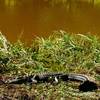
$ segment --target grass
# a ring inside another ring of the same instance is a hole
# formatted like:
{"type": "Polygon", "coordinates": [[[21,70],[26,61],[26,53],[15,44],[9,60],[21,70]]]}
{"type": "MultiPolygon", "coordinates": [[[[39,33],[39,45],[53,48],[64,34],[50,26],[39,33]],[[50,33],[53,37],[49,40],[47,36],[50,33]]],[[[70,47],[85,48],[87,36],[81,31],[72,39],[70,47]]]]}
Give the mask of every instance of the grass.
{"type": "MultiPolygon", "coordinates": [[[[32,45],[29,47],[24,46],[24,44],[19,41],[17,43],[11,44],[0,32],[0,77],[4,79],[11,78],[15,76],[29,75],[33,73],[52,72],[57,72],[76,73],[80,74],[79,73],[87,75],[94,81],[96,81],[99,85],[100,83],[100,39],[93,35],[89,35],[89,34],[85,35],[81,34],[70,34],[64,31],[60,30],[61,31],[54,31],[52,35],[47,38],[38,37],[34,39],[32,45]]],[[[37,84],[29,85],[23,85],[25,84],[19,85],[8,85],[6,86],[0,85],[0,97],[7,98],[11,100],[17,100],[15,99],[22,100],[50,100],[98,100],[100,97],[100,92],[99,90],[91,92],[83,93],[78,91],[78,87],[79,83],[74,82],[70,82],[66,83],[61,82],[61,84],[53,85],[55,84],[44,83],[36,85],[37,84]]]]}

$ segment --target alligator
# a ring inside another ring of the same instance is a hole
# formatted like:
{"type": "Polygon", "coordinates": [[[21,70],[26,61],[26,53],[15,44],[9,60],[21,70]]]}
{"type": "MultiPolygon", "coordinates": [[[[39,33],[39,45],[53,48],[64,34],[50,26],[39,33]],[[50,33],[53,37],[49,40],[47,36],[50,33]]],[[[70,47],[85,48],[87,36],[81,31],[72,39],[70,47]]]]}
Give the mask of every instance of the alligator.
{"type": "Polygon", "coordinates": [[[31,84],[46,83],[46,82],[55,83],[59,83],[61,81],[67,82],[68,81],[77,81],[82,83],[79,85],[79,91],[87,92],[88,91],[92,91],[98,89],[98,85],[94,82],[90,81],[87,76],[80,74],[70,74],[66,73],[68,74],[64,73],[62,73],[58,72],[60,73],[52,72],[54,73],[49,73],[35,74],[30,75],[21,77],[17,77],[12,79],[7,79],[9,80],[4,81],[0,80],[1,81],[2,81],[3,84],[24,84],[22,83],[27,84],[25,83],[31,84]]]}

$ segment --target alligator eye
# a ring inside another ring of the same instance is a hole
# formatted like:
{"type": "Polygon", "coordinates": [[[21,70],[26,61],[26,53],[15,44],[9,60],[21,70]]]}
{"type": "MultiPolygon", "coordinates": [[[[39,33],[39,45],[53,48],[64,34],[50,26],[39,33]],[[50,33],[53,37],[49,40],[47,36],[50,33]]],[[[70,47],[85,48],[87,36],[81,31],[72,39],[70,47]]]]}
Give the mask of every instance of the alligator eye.
{"type": "Polygon", "coordinates": [[[84,83],[79,86],[79,90],[84,92],[91,91],[98,89],[98,87],[96,83],[89,81],[85,81],[84,83]]]}

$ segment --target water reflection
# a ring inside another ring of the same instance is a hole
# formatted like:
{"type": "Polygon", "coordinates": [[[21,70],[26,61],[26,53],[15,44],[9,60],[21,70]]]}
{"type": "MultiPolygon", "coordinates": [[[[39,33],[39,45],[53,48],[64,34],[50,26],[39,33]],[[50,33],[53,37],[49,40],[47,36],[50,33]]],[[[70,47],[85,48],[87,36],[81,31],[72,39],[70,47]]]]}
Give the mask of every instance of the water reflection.
{"type": "Polygon", "coordinates": [[[11,42],[15,42],[16,40],[21,39],[22,41],[30,43],[34,36],[48,36],[54,30],[61,30],[59,29],[65,30],[69,32],[73,32],[75,33],[80,32],[84,33],[85,32],[98,33],[99,35],[100,29],[100,8],[94,5],[97,4],[95,1],[96,0],[0,0],[0,29],[8,38],[11,42]],[[85,2],[85,1],[89,1],[90,2],[85,2]]]}
{"type": "Polygon", "coordinates": [[[5,5],[10,7],[15,6],[16,2],[16,0],[4,0],[4,3],[5,5]]]}

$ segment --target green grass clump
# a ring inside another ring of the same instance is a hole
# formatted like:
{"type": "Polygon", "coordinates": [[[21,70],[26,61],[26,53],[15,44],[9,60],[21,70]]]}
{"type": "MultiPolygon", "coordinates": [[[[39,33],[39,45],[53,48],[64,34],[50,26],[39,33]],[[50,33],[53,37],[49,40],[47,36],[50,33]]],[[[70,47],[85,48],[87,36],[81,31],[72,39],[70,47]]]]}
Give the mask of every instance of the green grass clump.
{"type": "MultiPolygon", "coordinates": [[[[99,69],[100,63],[100,39],[93,35],[88,35],[90,34],[85,35],[81,34],[70,34],[64,31],[60,30],[61,31],[55,31],[52,35],[47,38],[38,37],[34,39],[32,45],[29,47],[24,46],[24,44],[19,41],[17,43],[11,44],[0,32],[0,76],[6,77],[23,75],[35,73],[50,72],[57,72],[76,73],[81,73],[86,74],[92,77],[99,83],[100,79],[100,67],[99,69]]],[[[29,93],[26,95],[29,95],[34,94],[34,98],[40,97],[41,98],[45,98],[48,100],[66,100],[66,98],[72,99],[75,100],[81,100],[79,99],[86,100],[91,100],[91,97],[93,100],[97,100],[96,94],[97,96],[99,93],[98,91],[89,94],[88,99],[86,94],[80,93],[79,93],[77,89],[76,91],[73,89],[75,84],[74,82],[74,86],[72,83],[66,85],[64,82],[56,86],[52,86],[51,84],[47,85],[49,84],[34,85],[30,88],[30,85],[29,87],[25,86],[22,85],[20,89],[15,89],[13,90],[17,93],[13,95],[20,95],[20,91],[27,91],[24,93],[29,93]],[[92,94],[93,96],[90,95],[92,94]]],[[[1,94],[3,95],[7,92],[9,87],[3,88],[5,87],[0,87],[2,91],[1,94]]]]}

